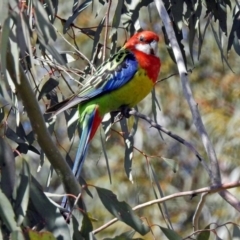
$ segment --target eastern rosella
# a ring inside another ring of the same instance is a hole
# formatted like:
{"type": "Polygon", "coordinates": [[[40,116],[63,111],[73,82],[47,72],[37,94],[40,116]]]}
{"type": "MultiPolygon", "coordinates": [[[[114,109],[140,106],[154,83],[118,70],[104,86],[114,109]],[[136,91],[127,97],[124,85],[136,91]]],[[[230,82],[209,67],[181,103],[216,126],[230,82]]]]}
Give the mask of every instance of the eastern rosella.
{"type": "Polygon", "coordinates": [[[152,90],[157,80],[161,64],[158,55],[158,45],[159,37],[154,32],[148,31],[143,31],[133,35],[117,53],[113,55],[97,69],[93,76],[91,76],[78,93],[58,104],[49,108],[46,112],[53,112],[55,115],[77,105],[80,119],[80,125],[82,129],[79,146],[73,168],[73,172],[78,179],[80,175],[83,163],[85,159],[88,147],[91,140],[95,134],[105,114],[114,111],[121,109],[124,106],[131,108],[135,106],[139,102],[152,90]]]}

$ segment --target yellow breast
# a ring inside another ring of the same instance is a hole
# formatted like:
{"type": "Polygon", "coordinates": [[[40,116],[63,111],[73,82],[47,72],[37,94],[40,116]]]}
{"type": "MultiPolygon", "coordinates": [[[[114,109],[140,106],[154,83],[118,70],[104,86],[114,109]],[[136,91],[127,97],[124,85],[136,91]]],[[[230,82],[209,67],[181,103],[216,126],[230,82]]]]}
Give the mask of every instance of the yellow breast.
{"type": "Polygon", "coordinates": [[[147,76],[146,71],[142,69],[139,69],[128,83],[118,89],[113,91],[98,98],[92,101],[91,102],[95,104],[99,104],[100,108],[99,109],[102,115],[103,114],[104,114],[111,111],[117,110],[122,106],[134,107],[136,105],[144,98],[150,93],[154,85],[154,84],[151,79],[147,76]]]}

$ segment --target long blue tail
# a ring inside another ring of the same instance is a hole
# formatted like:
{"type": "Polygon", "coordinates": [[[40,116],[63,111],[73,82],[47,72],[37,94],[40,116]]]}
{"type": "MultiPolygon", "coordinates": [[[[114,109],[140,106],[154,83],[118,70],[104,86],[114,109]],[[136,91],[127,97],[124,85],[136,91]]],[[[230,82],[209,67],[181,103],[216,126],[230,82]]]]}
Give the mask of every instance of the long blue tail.
{"type": "MultiPolygon", "coordinates": [[[[91,138],[90,140],[91,132],[93,127],[95,116],[96,116],[97,108],[96,108],[92,110],[94,111],[88,111],[84,112],[84,116],[81,116],[81,120],[82,130],[81,134],[80,141],[72,170],[73,173],[77,179],[79,179],[88,150],[89,145],[91,138]]],[[[64,197],[62,203],[62,205],[65,209],[67,206],[67,197],[64,197]]]]}

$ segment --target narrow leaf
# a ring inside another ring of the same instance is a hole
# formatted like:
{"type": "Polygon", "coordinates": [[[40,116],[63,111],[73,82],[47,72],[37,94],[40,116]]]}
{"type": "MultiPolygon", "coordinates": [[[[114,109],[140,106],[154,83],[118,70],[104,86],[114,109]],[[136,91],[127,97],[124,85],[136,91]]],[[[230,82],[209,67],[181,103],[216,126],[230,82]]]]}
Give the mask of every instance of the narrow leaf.
{"type": "Polygon", "coordinates": [[[87,239],[89,235],[89,233],[93,231],[93,226],[91,221],[89,217],[86,213],[83,213],[83,217],[81,229],[81,233],[85,239],[87,239]]]}
{"type": "Polygon", "coordinates": [[[93,45],[91,56],[91,59],[94,64],[96,64],[97,60],[101,59],[101,54],[98,53],[101,53],[102,49],[102,44],[99,43],[102,30],[105,23],[106,17],[105,15],[100,22],[95,33],[93,45]]]}
{"type": "Polygon", "coordinates": [[[236,6],[235,9],[233,16],[233,22],[229,37],[228,41],[227,50],[229,52],[233,44],[235,50],[238,55],[240,55],[240,13],[239,9],[238,11],[236,10],[236,6]],[[237,11],[237,13],[235,13],[236,11],[237,11]]]}
{"type": "Polygon", "coordinates": [[[15,211],[18,225],[21,225],[26,215],[26,213],[29,201],[30,186],[31,176],[29,166],[27,162],[23,159],[22,160],[22,167],[21,172],[19,176],[20,180],[20,183],[17,189],[17,194],[15,202],[15,211]]]}
{"type": "MultiPolygon", "coordinates": [[[[161,108],[156,95],[156,91],[155,88],[154,88],[151,93],[152,95],[152,112],[154,120],[157,124],[158,120],[157,122],[157,106],[158,108],[161,112],[161,108]]],[[[162,134],[160,130],[158,130],[159,136],[160,134],[161,139],[163,139],[163,138],[162,134]]]]}
{"type": "Polygon", "coordinates": [[[231,71],[233,72],[233,71],[228,61],[225,56],[224,56],[222,47],[220,41],[214,28],[213,27],[212,23],[210,23],[211,28],[213,32],[214,37],[218,46],[220,52],[223,59],[231,71]]]}
{"type": "Polygon", "coordinates": [[[133,237],[135,233],[135,231],[131,230],[132,231],[125,232],[117,236],[115,236],[112,238],[104,238],[104,240],[124,240],[122,239],[127,240],[134,239],[133,237]]]}
{"type": "Polygon", "coordinates": [[[240,227],[239,227],[234,224],[233,225],[233,231],[232,238],[234,239],[235,238],[239,238],[240,234],[240,228],[239,230],[240,227]]]}
{"type": "Polygon", "coordinates": [[[102,127],[103,127],[106,138],[106,142],[110,137],[111,135],[111,131],[110,131],[113,124],[113,122],[112,124],[113,120],[112,113],[109,113],[105,115],[102,122],[102,127]]]}
{"type": "Polygon", "coordinates": [[[121,130],[123,134],[125,145],[125,151],[124,168],[128,178],[132,183],[133,181],[132,172],[132,168],[133,150],[133,135],[131,134],[130,133],[128,129],[127,122],[126,118],[124,118],[120,121],[121,129],[121,130]]]}
{"type": "Polygon", "coordinates": [[[8,127],[5,133],[6,137],[17,143],[23,143],[24,145],[25,141],[23,139],[24,136],[21,136],[17,135],[17,133],[13,131],[10,127],[8,127]]]}
{"type": "Polygon", "coordinates": [[[112,55],[116,52],[117,42],[118,33],[117,30],[119,26],[121,18],[121,15],[123,3],[124,2],[123,0],[119,0],[117,3],[117,4],[114,15],[112,22],[112,28],[110,33],[111,41],[111,47],[110,54],[112,55]]]}
{"type": "Polygon", "coordinates": [[[9,10],[8,5],[8,0],[1,0],[0,3],[0,25],[3,26],[3,24],[8,15],[9,10]]]}
{"type": "Polygon", "coordinates": [[[88,7],[92,2],[92,0],[87,0],[83,2],[78,8],[74,9],[72,16],[69,17],[65,24],[63,29],[63,33],[67,33],[66,32],[69,28],[70,26],[73,22],[79,15],[82,11],[88,7]]]}
{"type": "Polygon", "coordinates": [[[96,187],[97,192],[101,201],[107,210],[113,215],[121,221],[122,221],[131,227],[142,235],[144,235],[150,231],[149,227],[143,224],[143,223],[140,218],[136,216],[129,205],[125,202],[119,202],[115,194],[109,190],[102,188],[96,187]]]}
{"type": "Polygon", "coordinates": [[[70,233],[67,224],[57,208],[51,203],[43,192],[41,187],[37,181],[32,176],[31,178],[32,180],[30,188],[30,196],[31,202],[34,206],[38,213],[44,219],[45,223],[45,229],[53,233],[55,237],[63,236],[61,237],[65,239],[70,239],[70,233]]]}
{"type": "Polygon", "coordinates": [[[100,137],[101,141],[102,149],[106,163],[108,174],[110,183],[112,184],[111,172],[109,164],[109,162],[105,146],[103,139],[102,132],[100,132],[100,137]]]}
{"type": "Polygon", "coordinates": [[[4,107],[1,107],[0,110],[0,122],[2,122],[4,118],[5,114],[4,111],[4,107]]]}
{"type": "Polygon", "coordinates": [[[13,188],[14,190],[15,180],[15,159],[11,148],[4,138],[0,137],[0,162],[1,176],[0,187],[4,194],[9,198],[12,196],[13,188]]]}
{"type": "Polygon", "coordinates": [[[204,228],[205,231],[200,232],[198,235],[196,240],[208,240],[210,236],[211,231],[210,230],[210,224],[208,225],[204,228]]]}
{"type": "Polygon", "coordinates": [[[29,240],[56,240],[56,239],[51,232],[44,231],[38,232],[30,229],[26,232],[28,233],[29,240]]]}
{"type": "Polygon", "coordinates": [[[160,228],[168,239],[171,240],[182,240],[182,238],[174,231],[170,229],[166,228],[160,226],[160,228]]]}
{"type": "Polygon", "coordinates": [[[0,217],[2,221],[6,226],[9,231],[12,232],[18,229],[17,224],[15,219],[15,215],[11,204],[7,197],[6,196],[2,191],[0,188],[0,200],[1,198],[0,205],[0,217]]]}
{"type": "Polygon", "coordinates": [[[56,80],[52,78],[50,78],[43,86],[41,90],[40,91],[38,98],[39,101],[43,96],[47,94],[59,85],[59,82],[56,80]]]}
{"type": "Polygon", "coordinates": [[[39,149],[37,149],[33,146],[32,145],[28,145],[28,150],[33,152],[39,155],[40,155],[40,152],[37,150],[39,149]]]}
{"type": "Polygon", "coordinates": [[[183,6],[184,2],[183,0],[179,0],[177,1],[171,1],[171,11],[173,18],[174,22],[175,22],[179,32],[180,31],[182,30],[182,26],[183,10],[183,6]]]}
{"type": "Polygon", "coordinates": [[[82,187],[83,187],[84,191],[86,191],[87,194],[92,198],[93,198],[93,196],[88,187],[88,185],[86,181],[80,176],[79,178],[79,182],[82,187]]]}
{"type": "Polygon", "coordinates": [[[172,169],[175,174],[177,172],[179,168],[179,164],[177,160],[173,159],[165,158],[166,157],[161,157],[172,169]]]}
{"type": "Polygon", "coordinates": [[[49,19],[51,23],[54,23],[55,17],[55,16],[57,13],[57,8],[56,1],[49,0],[45,0],[45,9],[48,15],[49,19]]]}
{"type": "Polygon", "coordinates": [[[41,2],[37,0],[33,0],[33,2],[35,13],[36,20],[35,22],[38,29],[42,34],[46,43],[48,43],[51,41],[55,41],[57,38],[57,36],[54,28],[52,24],[49,20],[48,16],[41,2]]]}
{"type": "Polygon", "coordinates": [[[84,239],[80,232],[79,227],[80,223],[79,225],[79,218],[76,218],[73,213],[71,220],[69,224],[70,228],[72,228],[73,233],[72,238],[72,240],[84,240],[84,239]]]}

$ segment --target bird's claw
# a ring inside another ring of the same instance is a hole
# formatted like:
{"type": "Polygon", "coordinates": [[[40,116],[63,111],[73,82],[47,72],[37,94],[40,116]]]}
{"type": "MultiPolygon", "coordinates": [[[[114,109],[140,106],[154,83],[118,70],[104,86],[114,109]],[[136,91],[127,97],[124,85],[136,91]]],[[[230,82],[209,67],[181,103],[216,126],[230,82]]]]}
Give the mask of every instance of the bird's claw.
{"type": "Polygon", "coordinates": [[[123,108],[122,106],[121,113],[125,118],[128,118],[132,115],[129,114],[132,109],[133,108],[131,108],[124,106],[123,108]]]}

